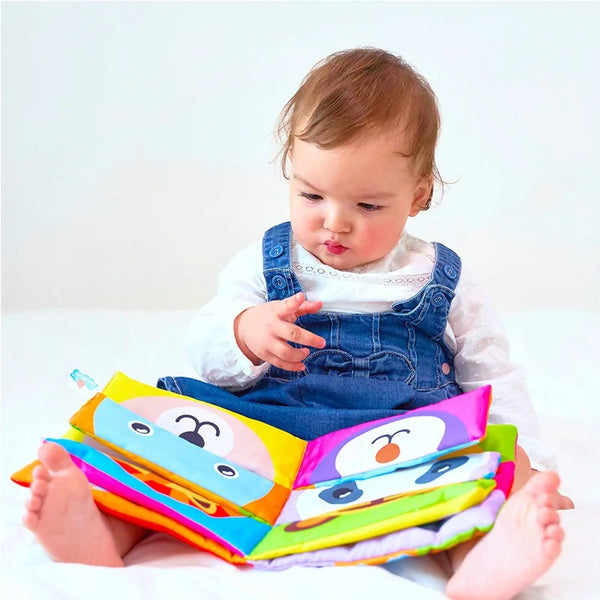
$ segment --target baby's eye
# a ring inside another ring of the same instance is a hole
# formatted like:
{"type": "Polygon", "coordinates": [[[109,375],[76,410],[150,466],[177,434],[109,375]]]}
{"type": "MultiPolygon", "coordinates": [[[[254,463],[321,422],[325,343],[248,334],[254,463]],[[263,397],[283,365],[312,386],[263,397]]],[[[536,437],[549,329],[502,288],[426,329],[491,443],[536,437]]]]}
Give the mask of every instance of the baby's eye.
{"type": "Polygon", "coordinates": [[[365,203],[360,203],[359,206],[362,209],[367,212],[372,212],[381,209],[380,205],[365,203]]]}
{"type": "Polygon", "coordinates": [[[311,201],[317,201],[322,199],[322,196],[321,196],[317,194],[312,194],[304,192],[300,193],[300,196],[305,198],[311,201]]]}

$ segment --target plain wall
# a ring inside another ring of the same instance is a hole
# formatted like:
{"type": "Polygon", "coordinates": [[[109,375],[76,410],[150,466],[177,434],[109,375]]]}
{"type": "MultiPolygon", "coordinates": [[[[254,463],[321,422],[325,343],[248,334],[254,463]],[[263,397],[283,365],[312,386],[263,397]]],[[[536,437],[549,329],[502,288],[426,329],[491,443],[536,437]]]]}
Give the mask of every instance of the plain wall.
{"type": "Polygon", "coordinates": [[[287,218],[287,187],[273,159],[278,151],[272,134],[278,113],[313,64],[333,51],[358,46],[378,46],[402,55],[428,79],[438,96],[443,121],[437,164],[449,184],[439,206],[409,222],[410,232],[454,247],[485,284],[500,309],[557,308],[590,309],[599,308],[598,169],[600,164],[598,3],[319,2],[3,3],[2,11],[2,310],[52,307],[169,309],[199,307],[214,293],[218,271],[238,249],[260,237],[267,226],[287,218]]]}

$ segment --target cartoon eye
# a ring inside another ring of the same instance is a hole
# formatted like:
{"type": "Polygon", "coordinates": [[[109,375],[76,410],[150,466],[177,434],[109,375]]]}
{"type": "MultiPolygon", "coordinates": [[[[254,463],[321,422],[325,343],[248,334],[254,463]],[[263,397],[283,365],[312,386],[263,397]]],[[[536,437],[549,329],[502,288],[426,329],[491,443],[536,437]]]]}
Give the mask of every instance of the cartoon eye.
{"type": "Polygon", "coordinates": [[[358,487],[355,481],[350,481],[342,484],[337,484],[319,493],[320,498],[329,504],[346,504],[354,501],[358,499],[363,495],[363,491],[358,487]]]}
{"type": "Polygon", "coordinates": [[[441,477],[447,473],[463,465],[468,462],[469,457],[465,456],[459,456],[461,457],[445,458],[437,461],[423,474],[415,480],[415,483],[420,484],[430,483],[441,477]]]}
{"type": "Polygon", "coordinates": [[[133,432],[143,436],[148,436],[153,435],[154,431],[152,427],[145,422],[137,421],[130,421],[128,424],[129,427],[133,432]]]}
{"type": "Polygon", "coordinates": [[[215,471],[224,477],[232,479],[238,478],[239,474],[236,469],[229,465],[220,463],[214,465],[215,471]]]}

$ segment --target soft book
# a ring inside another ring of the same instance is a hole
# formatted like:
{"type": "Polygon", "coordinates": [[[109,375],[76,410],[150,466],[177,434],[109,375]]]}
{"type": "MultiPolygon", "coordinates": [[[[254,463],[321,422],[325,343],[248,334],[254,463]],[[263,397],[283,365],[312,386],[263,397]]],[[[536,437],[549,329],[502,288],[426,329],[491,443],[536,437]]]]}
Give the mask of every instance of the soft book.
{"type": "MultiPolygon", "coordinates": [[[[516,427],[486,424],[492,395],[489,385],[426,407],[347,428],[307,441],[269,425],[210,404],[138,382],[118,372],[103,389],[82,406],[72,418],[66,435],[46,440],[61,444],[89,480],[95,501],[102,511],[158,531],[167,532],[192,545],[231,562],[275,570],[295,565],[316,566],[377,563],[444,550],[489,530],[513,483],[516,427]]],[[[28,486],[35,461],[11,476],[14,482],[28,486]]]]}

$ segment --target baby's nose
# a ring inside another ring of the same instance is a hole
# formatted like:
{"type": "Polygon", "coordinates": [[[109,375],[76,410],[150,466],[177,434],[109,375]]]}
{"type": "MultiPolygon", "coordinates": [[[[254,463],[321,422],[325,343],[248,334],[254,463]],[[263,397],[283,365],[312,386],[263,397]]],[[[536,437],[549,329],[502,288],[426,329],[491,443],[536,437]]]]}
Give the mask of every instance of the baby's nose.
{"type": "Polygon", "coordinates": [[[348,219],[340,209],[332,209],[327,212],[324,221],[324,227],[328,230],[335,233],[341,233],[348,232],[350,228],[350,223],[348,219]]]}

